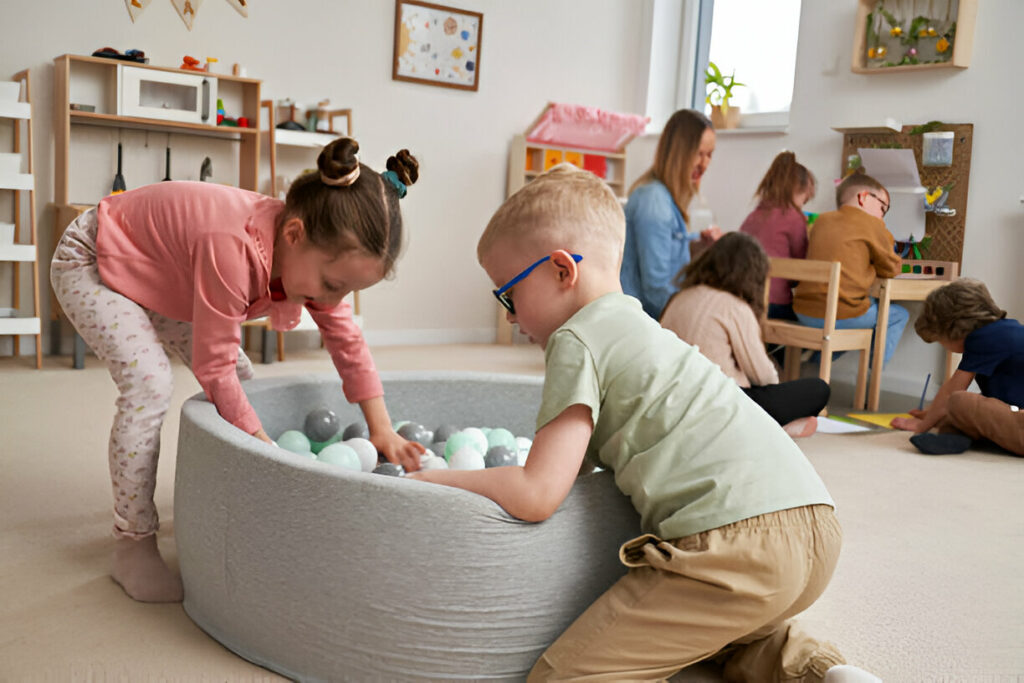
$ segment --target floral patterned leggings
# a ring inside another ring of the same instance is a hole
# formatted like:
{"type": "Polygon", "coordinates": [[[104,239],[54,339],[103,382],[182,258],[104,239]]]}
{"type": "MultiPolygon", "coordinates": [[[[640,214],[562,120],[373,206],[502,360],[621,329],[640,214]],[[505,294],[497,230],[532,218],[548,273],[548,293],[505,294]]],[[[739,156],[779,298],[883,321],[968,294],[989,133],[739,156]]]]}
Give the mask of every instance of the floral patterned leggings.
{"type": "MultiPolygon", "coordinates": [[[[106,286],[99,275],[96,251],[97,219],[95,209],[84,213],[67,228],[56,248],[51,266],[51,281],[58,300],[68,318],[85,341],[106,365],[119,391],[109,443],[109,466],[114,497],[114,535],[119,538],[142,538],[158,531],[158,516],[153,499],[159,452],[161,427],[171,399],[174,378],[166,350],[173,352],[191,368],[192,323],[172,320],[145,308],[106,286]]],[[[236,373],[243,380],[253,377],[253,367],[240,349],[236,373]]]]}

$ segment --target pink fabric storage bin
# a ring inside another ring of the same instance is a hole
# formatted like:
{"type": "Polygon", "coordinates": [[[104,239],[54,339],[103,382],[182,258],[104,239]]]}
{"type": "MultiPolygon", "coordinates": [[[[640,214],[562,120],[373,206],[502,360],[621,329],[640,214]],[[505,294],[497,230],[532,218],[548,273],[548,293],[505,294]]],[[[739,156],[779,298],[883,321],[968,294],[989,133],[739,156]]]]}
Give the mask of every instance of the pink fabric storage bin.
{"type": "Polygon", "coordinates": [[[650,119],[639,115],[617,113],[580,105],[550,103],[526,135],[528,142],[618,152],[633,138],[642,133],[650,119]]]}

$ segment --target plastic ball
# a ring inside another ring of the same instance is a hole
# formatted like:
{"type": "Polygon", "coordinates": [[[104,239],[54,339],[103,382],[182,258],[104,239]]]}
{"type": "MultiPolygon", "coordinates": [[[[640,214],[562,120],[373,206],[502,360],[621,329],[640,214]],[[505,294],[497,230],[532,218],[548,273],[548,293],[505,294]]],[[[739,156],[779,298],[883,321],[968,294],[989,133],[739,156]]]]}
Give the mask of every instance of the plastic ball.
{"type": "Polygon", "coordinates": [[[409,441],[416,442],[427,447],[432,441],[432,435],[428,433],[427,429],[421,425],[413,422],[408,422],[397,430],[398,435],[409,441]]]}
{"type": "Polygon", "coordinates": [[[446,442],[434,442],[427,447],[429,451],[430,451],[435,455],[442,458],[446,458],[445,457],[446,442]]]}
{"type": "Polygon", "coordinates": [[[446,469],[450,468],[447,462],[443,457],[439,457],[431,455],[421,460],[421,470],[446,469]]]}
{"type": "Polygon", "coordinates": [[[362,471],[371,473],[378,463],[378,453],[375,446],[368,439],[356,437],[343,441],[342,443],[352,449],[358,455],[361,465],[362,471]]]}
{"type": "Polygon", "coordinates": [[[342,435],[342,440],[346,441],[355,438],[369,439],[369,433],[367,425],[361,422],[357,422],[351,424],[346,427],[342,435]]]}
{"type": "Polygon", "coordinates": [[[452,425],[447,424],[439,426],[434,430],[433,437],[433,442],[443,442],[448,440],[451,436],[459,431],[459,428],[452,425]]]}
{"type": "Polygon", "coordinates": [[[310,441],[323,443],[328,441],[340,431],[340,420],[335,412],[327,408],[323,407],[312,410],[308,413],[305,419],[303,431],[310,441]]]}
{"type": "Polygon", "coordinates": [[[448,459],[448,465],[450,469],[471,470],[485,469],[484,457],[473,445],[466,445],[454,452],[448,459]]]}
{"type": "Polygon", "coordinates": [[[487,434],[488,452],[496,446],[503,446],[512,451],[516,450],[515,436],[509,430],[502,428],[497,428],[492,430],[487,434]]]}
{"type": "Polygon", "coordinates": [[[356,451],[347,445],[340,443],[333,443],[322,450],[316,457],[320,461],[339,466],[356,471],[362,471],[362,466],[360,458],[356,451]]]}
{"type": "Polygon", "coordinates": [[[276,442],[279,447],[294,453],[304,454],[311,453],[311,447],[309,439],[301,431],[295,430],[287,430],[277,438],[276,442]]]}
{"type": "Polygon", "coordinates": [[[518,463],[521,466],[525,464],[532,446],[532,440],[525,437],[516,437],[515,442],[516,442],[518,463]]]}
{"type": "Polygon", "coordinates": [[[470,427],[463,430],[460,433],[469,435],[472,440],[473,445],[477,448],[481,455],[485,454],[488,448],[487,436],[478,428],[470,427]]]}
{"type": "Polygon", "coordinates": [[[404,475],[404,468],[389,462],[385,462],[380,464],[374,469],[371,471],[375,474],[380,474],[388,476],[395,476],[399,477],[404,475]]]}
{"type": "Polygon", "coordinates": [[[511,449],[502,445],[497,445],[490,448],[484,458],[484,463],[486,468],[518,465],[518,460],[516,453],[511,449]]]}
{"type": "MultiPolygon", "coordinates": [[[[452,455],[458,450],[468,445],[477,448],[476,442],[473,436],[464,431],[460,431],[450,436],[446,441],[445,448],[444,457],[450,462],[452,455]]],[[[482,455],[484,450],[477,449],[482,455]]]]}
{"type": "Polygon", "coordinates": [[[311,449],[314,454],[319,454],[322,450],[328,446],[341,441],[341,435],[339,432],[325,441],[318,441],[310,440],[311,449]]]}
{"type": "Polygon", "coordinates": [[[401,428],[408,424],[410,424],[410,420],[401,420],[393,423],[393,427],[394,431],[398,432],[401,428]]]}

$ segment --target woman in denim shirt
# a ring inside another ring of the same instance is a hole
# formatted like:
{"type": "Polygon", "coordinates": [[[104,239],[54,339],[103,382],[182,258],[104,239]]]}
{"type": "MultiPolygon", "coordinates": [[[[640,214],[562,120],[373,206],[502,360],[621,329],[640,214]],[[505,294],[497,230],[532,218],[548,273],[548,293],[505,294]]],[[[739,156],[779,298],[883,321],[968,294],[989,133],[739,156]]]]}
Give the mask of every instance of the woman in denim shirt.
{"type": "Polygon", "coordinates": [[[668,121],[660,137],[653,165],[632,186],[625,211],[627,229],[620,278],[624,293],[638,298],[647,314],[657,320],[669,298],[677,290],[671,280],[690,260],[690,242],[699,239],[705,244],[713,242],[722,232],[715,226],[696,234],[687,231],[687,223],[689,219],[686,209],[697,192],[701,178],[709,165],[715,146],[715,132],[709,119],[697,111],[685,109],[676,112],[668,121]]]}

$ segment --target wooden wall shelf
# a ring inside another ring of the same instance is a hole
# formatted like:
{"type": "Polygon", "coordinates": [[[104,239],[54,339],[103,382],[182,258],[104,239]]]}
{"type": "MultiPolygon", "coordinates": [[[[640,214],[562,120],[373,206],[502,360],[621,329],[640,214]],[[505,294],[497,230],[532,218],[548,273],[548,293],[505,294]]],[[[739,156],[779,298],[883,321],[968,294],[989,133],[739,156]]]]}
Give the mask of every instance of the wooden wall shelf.
{"type": "MultiPolygon", "coordinates": [[[[978,8],[978,0],[938,0],[928,6],[943,5],[944,1],[949,3],[951,21],[955,20],[956,26],[955,36],[950,47],[951,52],[948,61],[913,64],[897,64],[903,58],[907,47],[901,44],[898,37],[890,36],[890,24],[884,18],[881,22],[881,44],[886,50],[885,61],[878,59],[878,65],[870,65],[869,50],[874,46],[869,44],[868,29],[868,17],[880,6],[903,21],[901,30],[908,30],[912,18],[899,16],[900,7],[898,2],[885,3],[878,0],[859,0],[855,26],[851,67],[851,72],[863,74],[896,73],[900,72],[963,69],[970,65],[976,17],[978,8]],[[892,66],[882,66],[886,62],[898,62],[892,66]]],[[[937,30],[941,33],[946,27],[938,25],[937,30]]],[[[937,14],[941,11],[936,7],[933,11],[937,14]]],[[[944,8],[942,12],[945,20],[944,8]]]]}

